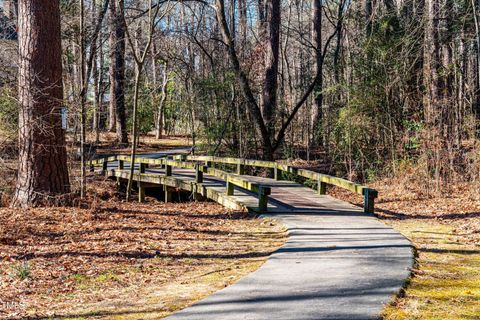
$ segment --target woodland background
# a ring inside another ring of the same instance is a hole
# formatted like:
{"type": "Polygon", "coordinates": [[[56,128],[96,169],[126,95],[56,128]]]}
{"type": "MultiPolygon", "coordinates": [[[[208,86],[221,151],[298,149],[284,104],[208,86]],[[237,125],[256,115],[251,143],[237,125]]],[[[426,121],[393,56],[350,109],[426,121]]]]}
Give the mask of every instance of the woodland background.
{"type": "MultiPolygon", "coordinates": [[[[415,175],[436,188],[452,181],[472,181],[478,178],[478,130],[480,114],[479,0],[352,1],[324,1],[219,0],[213,1],[160,1],[153,20],[152,39],[138,78],[138,128],[141,135],[156,131],[157,138],[163,135],[188,135],[197,149],[213,154],[260,158],[302,158],[306,160],[320,160],[320,170],[358,180],[370,180],[384,176],[394,176],[407,168],[416,167],[415,175]],[[225,17],[225,26],[218,22],[219,16],[225,17]],[[232,62],[232,51],[239,62],[232,62]]],[[[132,127],[135,80],[139,67],[133,52],[139,56],[147,46],[150,34],[148,1],[100,1],[84,0],[82,10],[77,1],[61,0],[63,80],[71,144],[75,145],[81,140],[82,110],[88,143],[99,143],[100,132],[116,131],[118,142],[125,143],[132,127]]],[[[0,126],[3,149],[16,140],[17,98],[15,66],[15,1],[4,1],[2,19],[3,48],[2,52],[3,76],[0,100],[0,126]]]]}

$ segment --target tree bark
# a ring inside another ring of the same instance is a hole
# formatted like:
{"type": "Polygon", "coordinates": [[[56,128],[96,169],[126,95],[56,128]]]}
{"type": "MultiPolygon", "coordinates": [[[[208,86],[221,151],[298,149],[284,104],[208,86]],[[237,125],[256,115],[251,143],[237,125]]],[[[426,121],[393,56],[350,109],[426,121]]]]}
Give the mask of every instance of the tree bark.
{"type": "Polygon", "coordinates": [[[123,12],[121,9],[123,4],[123,0],[113,0],[110,4],[111,29],[110,34],[110,117],[109,129],[113,132],[113,123],[115,123],[115,129],[117,137],[117,141],[120,143],[128,143],[128,139],[126,123],[125,100],[125,29],[123,21],[123,12]]]}
{"type": "Polygon", "coordinates": [[[256,123],[261,136],[264,156],[268,160],[273,159],[273,155],[272,142],[269,133],[262,117],[262,113],[260,108],[258,105],[249,83],[248,79],[241,67],[228,26],[226,19],[224,0],[216,0],[216,15],[222,37],[227,47],[229,59],[230,59],[233,69],[246,99],[246,104],[248,109],[256,123]]]}
{"type": "Polygon", "coordinates": [[[163,118],[165,102],[167,97],[168,73],[168,64],[166,61],[164,64],[163,71],[163,75],[161,91],[161,96],[158,107],[158,113],[156,121],[156,138],[159,139],[162,137],[163,129],[163,118]]]}
{"type": "Polygon", "coordinates": [[[322,145],[321,133],[322,119],[323,113],[322,109],[323,101],[323,69],[322,46],[322,7],[321,0],[312,0],[312,18],[313,22],[312,31],[312,42],[315,47],[315,62],[316,74],[319,74],[318,81],[316,82],[314,91],[315,93],[313,111],[314,111],[313,128],[313,133],[312,146],[322,145]]]}
{"type": "Polygon", "coordinates": [[[12,206],[17,207],[25,207],[38,205],[48,197],[66,193],[70,191],[65,142],[65,133],[61,126],[61,111],[63,98],[60,20],[59,0],[19,0],[19,104],[20,108],[19,121],[19,153],[18,174],[15,193],[13,197],[12,206]]]}
{"type": "MultiPolygon", "coordinates": [[[[474,110],[476,115],[477,121],[480,121],[480,0],[474,1],[476,0],[472,0],[472,4],[474,20],[475,28],[475,47],[476,51],[475,64],[475,95],[474,93],[475,99],[475,105],[474,110]]],[[[480,125],[477,125],[477,131],[479,131],[480,125]]]]}
{"type": "Polygon", "coordinates": [[[277,107],[278,70],[279,68],[279,50],[280,34],[281,12],[281,0],[266,0],[266,6],[267,20],[266,24],[267,30],[267,38],[265,44],[265,69],[263,86],[262,105],[262,113],[269,135],[272,136],[274,131],[274,118],[277,107]]]}

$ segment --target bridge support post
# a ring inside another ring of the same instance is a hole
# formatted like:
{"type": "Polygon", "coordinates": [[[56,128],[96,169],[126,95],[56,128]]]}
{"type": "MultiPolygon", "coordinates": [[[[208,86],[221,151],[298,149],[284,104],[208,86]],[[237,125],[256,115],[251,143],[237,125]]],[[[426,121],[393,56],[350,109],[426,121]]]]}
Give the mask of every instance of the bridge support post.
{"type": "Polygon", "coordinates": [[[375,199],[378,195],[378,193],[376,190],[367,188],[363,190],[364,196],[364,213],[367,213],[374,214],[374,207],[375,199]]]}
{"type": "Polygon", "coordinates": [[[138,186],[138,192],[139,202],[141,203],[145,201],[145,189],[146,189],[142,182],[138,181],[140,182],[137,182],[138,186]]]}
{"type": "Polygon", "coordinates": [[[193,200],[195,201],[199,201],[203,199],[203,197],[201,191],[202,186],[197,184],[193,184],[192,188],[193,200]]]}
{"type": "Polygon", "coordinates": [[[172,193],[171,188],[165,185],[164,187],[165,193],[165,201],[163,202],[167,203],[172,202],[172,193]]]}
{"type": "MultiPolygon", "coordinates": [[[[124,170],[124,161],[122,160],[118,160],[118,169],[119,171],[124,170]]],[[[121,178],[119,177],[117,177],[117,185],[120,186],[121,182],[121,178]]]]}

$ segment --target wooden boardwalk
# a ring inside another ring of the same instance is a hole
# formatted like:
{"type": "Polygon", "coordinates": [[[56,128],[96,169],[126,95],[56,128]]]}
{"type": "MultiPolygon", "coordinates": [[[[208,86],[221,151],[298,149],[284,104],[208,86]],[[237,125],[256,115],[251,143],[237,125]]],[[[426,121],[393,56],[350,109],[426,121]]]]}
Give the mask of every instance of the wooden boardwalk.
{"type": "MultiPolygon", "coordinates": [[[[271,177],[260,177],[245,174],[245,160],[233,159],[212,159],[208,157],[183,158],[182,160],[155,159],[137,159],[139,164],[134,176],[139,188],[139,200],[143,201],[146,189],[155,187],[154,192],[162,192],[166,201],[171,200],[171,194],[177,190],[189,191],[193,197],[209,198],[229,208],[251,210],[279,219],[288,227],[289,238],[285,245],[272,255],[262,267],[230,286],[185,309],[173,314],[169,319],[372,319],[378,319],[383,308],[401,288],[410,274],[414,256],[410,242],[400,234],[373,216],[373,201],[376,191],[345,180],[279,165],[254,161],[249,164],[262,165],[269,170],[271,177]],[[366,201],[363,209],[326,195],[326,182],[345,188],[363,195],[366,201]],[[308,184],[317,186],[315,191],[300,183],[283,179],[292,178],[292,173],[305,178],[308,184]],[[237,163],[236,167],[218,169],[225,161],[229,165],[237,163]],[[278,170],[282,170],[284,174],[280,176],[278,170]]],[[[113,157],[107,161],[99,160],[91,164],[102,166],[101,171],[108,176],[122,180],[128,178],[127,157],[113,157]]]]}
{"type": "MultiPolygon", "coordinates": [[[[176,160],[163,157],[158,159],[138,156],[135,162],[135,170],[133,178],[137,185],[140,201],[143,201],[147,189],[163,187],[165,201],[170,201],[172,194],[176,191],[184,191],[191,192],[193,198],[207,198],[233,209],[245,209],[261,213],[270,212],[286,212],[302,210],[319,210],[319,205],[310,206],[311,197],[317,195],[322,196],[326,194],[327,185],[334,185],[362,195],[364,199],[364,213],[374,213],[374,200],[377,195],[376,191],[367,187],[343,179],[330,176],[273,162],[227,158],[177,156],[176,160]],[[263,174],[271,177],[263,177],[246,173],[247,167],[263,169],[263,174]],[[295,180],[300,180],[316,186],[316,190],[307,187],[295,180]],[[293,205],[294,200],[296,204],[303,201],[303,206],[293,205]]],[[[124,181],[130,177],[130,158],[125,156],[115,156],[108,158],[96,160],[91,162],[92,167],[101,165],[101,172],[109,177],[124,181]]],[[[335,201],[330,200],[324,205],[325,210],[335,208],[335,201]]]]}

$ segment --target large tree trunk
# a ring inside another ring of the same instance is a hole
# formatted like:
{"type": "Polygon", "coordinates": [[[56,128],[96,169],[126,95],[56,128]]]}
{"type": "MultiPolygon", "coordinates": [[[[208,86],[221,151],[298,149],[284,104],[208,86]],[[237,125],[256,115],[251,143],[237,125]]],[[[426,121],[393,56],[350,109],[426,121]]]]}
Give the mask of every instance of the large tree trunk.
{"type": "Polygon", "coordinates": [[[279,50],[280,34],[281,12],[281,4],[280,0],[266,0],[267,22],[266,21],[267,31],[267,36],[265,44],[265,69],[262,100],[262,114],[268,131],[271,137],[273,136],[274,126],[274,119],[277,103],[278,72],[279,64],[279,50]]]}
{"type": "Polygon", "coordinates": [[[120,4],[124,0],[113,0],[110,4],[111,29],[110,34],[110,120],[109,129],[113,131],[113,124],[114,122],[117,136],[117,141],[121,143],[128,143],[128,140],[126,124],[125,101],[125,94],[124,90],[125,86],[125,33],[122,14],[123,15],[120,4]]]}
{"type": "Polygon", "coordinates": [[[65,142],[65,133],[61,126],[61,110],[63,97],[62,74],[59,0],[19,0],[19,102],[20,106],[19,123],[19,153],[18,174],[15,192],[11,206],[23,207],[41,204],[45,197],[66,193],[70,191],[65,142]]]}

